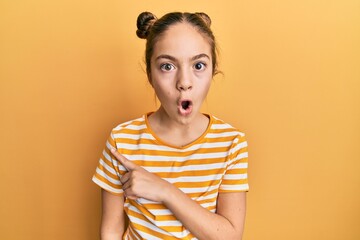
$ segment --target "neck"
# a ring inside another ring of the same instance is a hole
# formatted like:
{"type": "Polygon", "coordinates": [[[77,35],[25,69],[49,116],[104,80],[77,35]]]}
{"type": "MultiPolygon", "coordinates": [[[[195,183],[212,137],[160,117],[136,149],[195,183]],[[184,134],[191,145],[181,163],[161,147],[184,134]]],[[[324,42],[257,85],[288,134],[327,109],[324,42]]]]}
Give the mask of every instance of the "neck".
{"type": "Polygon", "coordinates": [[[176,119],[172,119],[161,107],[156,112],[149,116],[149,123],[151,128],[158,137],[164,141],[172,145],[177,146],[184,146],[192,142],[197,139],[205,132],[207,128],[209,123],[209,119],[203,114],[199,113],[187,122],[176,121],[176,119]]]}
{"type": "Polygon", "coordinates": [[[196,113],[196,115],[185,121],[179,121],[176,119],[171,118],[167,113],[161,106],[153,115],[153,122],[156,122],[158,126],[165,130],[178,131],[184,133],[190,132],[195,128],[201,124],[204,117],[202,113],[196,113]]]}

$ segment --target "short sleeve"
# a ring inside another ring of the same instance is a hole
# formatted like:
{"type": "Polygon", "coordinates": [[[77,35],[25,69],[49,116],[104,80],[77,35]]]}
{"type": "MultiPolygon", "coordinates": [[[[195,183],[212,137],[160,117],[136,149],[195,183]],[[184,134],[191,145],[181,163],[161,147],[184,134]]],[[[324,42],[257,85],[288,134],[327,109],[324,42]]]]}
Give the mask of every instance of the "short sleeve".
{"type": "Polygon", "coordinates": [[[230,155],[228,160],[228,164],[219,189],[219,192],[240,192],[249,190],[248,179],[248,159],[247,142],[244,135],[239,135],[235,140],[230,151],[230,155]]]}
{"type": "Polygon", "coordinates": [[[111,147],[116,149],[116,146],[113,134],[111,134],[107,141],[104,149],[100,157],[96,171],[93,176],[92,181],[105,190],[113,194],[118,195],[122,195],[123,191],[121,182],[120,181],[121,176],[125,173],[125,169],[122,166],[113,156],[110,151],[111,147]]]}

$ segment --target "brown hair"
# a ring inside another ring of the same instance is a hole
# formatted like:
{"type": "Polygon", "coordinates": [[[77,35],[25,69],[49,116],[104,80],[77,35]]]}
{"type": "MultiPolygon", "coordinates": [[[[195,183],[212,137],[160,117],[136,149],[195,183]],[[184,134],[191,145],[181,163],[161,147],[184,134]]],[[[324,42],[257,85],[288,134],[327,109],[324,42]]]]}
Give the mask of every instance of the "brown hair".
{"type": "Polygon", "coordinates": [[[217,67],[217,48],[214,36],[210,28],[211,23],[211,19],[207,14],[203,13],[172,12],[165,15],[159,19],[153,14],[149,12],[143,12],[138,16],[137,21],[137,29],[136,33],[139,38],[146,39],[145,61],[146,63],[146,71],[150,80],[151,66],[151,57],[153,53],[155,43],[162,34],[172,25],[178,23],[185,22],[190,24],[196,28],[208,41],[210,45],[212,58],[213,75],[218,74],[217,67]]]}

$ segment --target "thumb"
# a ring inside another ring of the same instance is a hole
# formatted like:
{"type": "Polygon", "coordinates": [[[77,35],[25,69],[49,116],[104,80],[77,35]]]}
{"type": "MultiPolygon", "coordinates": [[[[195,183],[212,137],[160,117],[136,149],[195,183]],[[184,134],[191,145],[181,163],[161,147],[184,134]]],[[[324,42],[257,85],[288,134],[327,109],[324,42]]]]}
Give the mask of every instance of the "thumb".
{"type": "Polygon", "coordinates": [[[110,150],[114,157],[129,171],[135,170],[133,169],[137,168],[137,166],[136,164],[130,161],[118,152],[115,148],[111,148],[110,150]]]}

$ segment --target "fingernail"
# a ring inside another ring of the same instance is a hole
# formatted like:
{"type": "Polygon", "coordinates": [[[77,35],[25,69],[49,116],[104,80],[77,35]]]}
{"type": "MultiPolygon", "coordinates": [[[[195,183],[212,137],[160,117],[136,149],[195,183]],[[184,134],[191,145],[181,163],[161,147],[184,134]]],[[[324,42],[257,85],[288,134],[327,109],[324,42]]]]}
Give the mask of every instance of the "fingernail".
{"type": "Polygon", "coordinates": [[[112,147],[111,146],[110,151],[113,153],[117,152],[116,151],[116,149],[112,147]]]}

